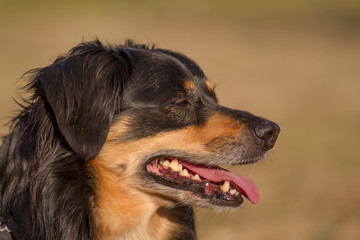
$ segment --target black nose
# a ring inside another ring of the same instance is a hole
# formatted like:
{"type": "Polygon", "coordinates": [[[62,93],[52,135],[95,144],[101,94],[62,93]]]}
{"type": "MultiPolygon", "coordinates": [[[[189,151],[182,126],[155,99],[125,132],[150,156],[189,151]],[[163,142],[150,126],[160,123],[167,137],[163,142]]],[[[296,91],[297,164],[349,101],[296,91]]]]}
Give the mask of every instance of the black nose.
{"type": "Polygon", "coordinates": [[[274,145],[277,139],[278,135],[280,131],[280,128],[276,123],[266,120],[259,122],[254,128],[255,133],[258,138],[263,141],[265,149],[271,149],[274,145]]]}

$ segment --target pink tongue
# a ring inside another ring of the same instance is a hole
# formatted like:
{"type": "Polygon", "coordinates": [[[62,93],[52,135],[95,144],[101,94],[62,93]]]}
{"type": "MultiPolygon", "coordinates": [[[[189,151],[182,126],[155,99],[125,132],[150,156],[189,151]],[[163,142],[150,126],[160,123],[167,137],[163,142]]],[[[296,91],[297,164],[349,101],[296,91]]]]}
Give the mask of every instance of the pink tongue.
{"type": "Polygon", "coordinates": [[[244,193],[244,195],[251,203],[256,204],[259,199],[259,194],[258,190],[255,185],[252,181],[242,176],[239,176],[228,171],[218,168],[210,168],[192,164],[185,162],[181,161],[181,164],[188,169],[213,182],[220,182],[228,180],[232,182],[240,188],[241,188],[244,193]]]}

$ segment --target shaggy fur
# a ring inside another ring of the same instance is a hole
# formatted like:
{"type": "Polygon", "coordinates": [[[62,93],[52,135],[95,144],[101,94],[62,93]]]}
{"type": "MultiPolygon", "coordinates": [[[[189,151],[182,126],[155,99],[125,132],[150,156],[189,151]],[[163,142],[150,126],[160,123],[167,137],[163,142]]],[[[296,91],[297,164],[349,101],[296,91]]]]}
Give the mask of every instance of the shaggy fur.
{"type": "Polygon", "coordinates": [[[158,156],[178,156],[198,164],[214,165],[225,164],[242,164],[257,161],[274,145],[279,129],[276,124],[242,111],[234,110],[218,105],[213,86],[196,63],[181,54],[143,45],[137,45],[130,41],[117,47],[105,46],[98,41],[78,45],[66,55],[57,59],[48,67],[31,71],[27,88],[33,95],[12,122],[11,133],[4,138],[0,151],[0,214],[16,239],[87,239],[195,239],[192,206],[218,207],[222,205],[200,197],[180,187],[161,184],[144,170],[148,160],[158,156]]]}

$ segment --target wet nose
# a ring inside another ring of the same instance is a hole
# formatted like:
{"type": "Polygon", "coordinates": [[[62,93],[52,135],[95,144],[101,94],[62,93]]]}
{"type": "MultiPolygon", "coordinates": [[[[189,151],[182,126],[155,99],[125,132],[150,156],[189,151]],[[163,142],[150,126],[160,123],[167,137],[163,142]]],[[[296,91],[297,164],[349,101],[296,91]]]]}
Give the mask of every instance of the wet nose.
{"type": "Polygon", "coordinates": [[[258,123],[254,128],[255,133],[258,138],[263,141],[264,145],[264,147],[267,149],[272,149],[277,139],[278,135],[280,131],[280,128],[276,123],[266,120],[258,123]]]}

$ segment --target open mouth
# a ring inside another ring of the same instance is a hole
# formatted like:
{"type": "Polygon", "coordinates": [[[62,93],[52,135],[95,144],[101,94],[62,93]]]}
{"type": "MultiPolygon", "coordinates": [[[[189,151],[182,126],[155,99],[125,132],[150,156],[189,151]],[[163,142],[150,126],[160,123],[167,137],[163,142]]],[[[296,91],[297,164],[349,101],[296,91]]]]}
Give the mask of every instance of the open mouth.
{"type": "Polygon", "coordinates": [[[159,183],[174,188],[190,191],[196,195],[207,200],[211,203],[217,205],[237,207],[243,203],[242,195],[255,205],[259,199],[259,194],[257,189],[253,182],[242,176],[237,175],[219,167],[213,167],[191,163],[182,159],[174,157],[158,157],[150,161],[146,166],[147,172],[159,183]]]}

